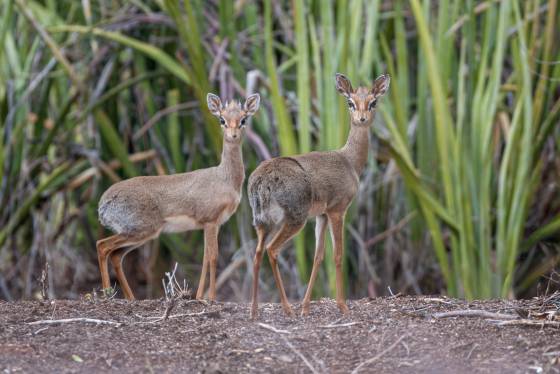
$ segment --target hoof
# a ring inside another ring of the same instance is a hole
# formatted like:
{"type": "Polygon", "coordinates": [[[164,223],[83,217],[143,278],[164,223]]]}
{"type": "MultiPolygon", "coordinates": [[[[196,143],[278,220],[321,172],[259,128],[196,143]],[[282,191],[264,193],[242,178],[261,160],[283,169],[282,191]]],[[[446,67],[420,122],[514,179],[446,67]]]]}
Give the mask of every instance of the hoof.
{"type": "Polygon", "coordinates": [[[348,306],[344,303],[340,303],[342,304],[338,304],[339,309],[342,314],[348,314],[350,312],[348,306]]]}
{"type": "Polygon", "coordinates": [[[250,316],[251,320],[255,321],[258,317],[258,310],[256,305],[255,305],[251,308],[250,316]]]}
{"type": "Polygon", "coordinates": [[[287,306],[282,307],[284,308],[284,312],[290,317],[295,317],[295,315],[291,307],[289,305],[287,306]]]}

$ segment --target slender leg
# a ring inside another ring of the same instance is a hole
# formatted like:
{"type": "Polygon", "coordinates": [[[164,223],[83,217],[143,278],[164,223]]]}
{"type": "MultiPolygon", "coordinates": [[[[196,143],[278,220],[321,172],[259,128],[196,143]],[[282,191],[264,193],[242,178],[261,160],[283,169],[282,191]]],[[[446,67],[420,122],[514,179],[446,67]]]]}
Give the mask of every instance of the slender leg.
{"type": "Polygon", "coordinates": [[[207,272],[209,252],[208,248],[208,244],[206,240],[206,229],[205,231],[205,239],[204,248],[203,261],[203,265],[199,282],[198,291],[197,289],[196,299],[199,300],[203,299],[204,295],[205,287],[206,276],[207,272]]]}
{"type": "Polygon", "coordinates": [[[102,282],[102,288],[106,289],[110,287],[110,281],[108,269],[108,257],[112,251],[116,250],[118,245],[127,240],[124,236],[117,234],[101,240],[97,241],[96,246],[97,246],[98,258],[101,276],[102,282]]]}
{"type": "Polygon", "coordinates": [[[135,300],[134,295],[127,281],[126,277],[122,268],[122,263],[124,256],[134,248],[121,248],[111,253],[110,258],[118,280],[124,295],[126,299],[131,300],[135,300]]]}
{"type": "Polygon", "coordinates": [[[118,281],[120,285],[124,295],[126,299],[130,300],[134,300],[134,296],[127,281],[122,268],[122,260],[125,254],[126,248],[121,248],[112,252],[109,256],[115,272],[118,281]]]}
{"type": "Polygon", "coordinates": [[[258,300],[257,302],[258,294],[258,290],[259,272],[262,259],[266,236],[265,228],[259,225],[256,229],[258,241],[254,258],[253,265],[253,284],[252,299],[251,318],[254,319],[257,317],[258,300]]]}
{"type": "Polygon", "coordinates": [[[324,214],[316,218],[315,236],[316,240],[316,245],[313,265],[312,270],[307,289],[302,304],[302,311],[301,313],[303,316],[308,315],[311,295],[317,275],[320,266],[324,258],[325,245],[324,244],[324,236],[327,224],[327,218],[324,214]]]}
{"type": "Polygon", "coordinates": [[[102,286],[104,290],[110,287],[110,282],[107,263],[108,257],[110,257],[118,277],[119,283],[120,283],[126,298],[130,300],[134,298],[122,269],[122,258],[130,251],[138,247],[147,241],[158,236],[160,231],[156,231],[156,232],[145,235],[128,236],[123,234],[117,234],[97,242],[98,257],[102,280],[102,286]],[[122,254],[119,253],[123,250],[122,254]]]}
{"type": "Polygon", "coordinates": [[[209,227],[205,230],[205,240],[208,244],[209,254],[210,278],[209,293],[209,300],[214,301],[216,298],[216,270],[218,258],[218,253],[219,249],[218,240],[219,226],[214,225],[209,227]]]}
{"type": "Polygon", "coordinates": [[[343,244],[344,217],[345,213],[334,212],[332,213],[328,213],[331,235],[333,243],[333,247],[336,271],[336,301],[341,312],[345,314],[349,312],[349,310],[345,302],[343,285],[342,268],[343,244]]]}
{"type": "Polygon", "coordinates": [[[277,261],[277,257],[283,244],[289,240],[304,226],[305,222],[301,224],[296,224],[296,225],[284,223],[282,227],[267,247],[267,251],[275,280],[279,291],[282,306],[286,314],[293,316],[294,314],[288,301],[280,274],[277,261]]]}

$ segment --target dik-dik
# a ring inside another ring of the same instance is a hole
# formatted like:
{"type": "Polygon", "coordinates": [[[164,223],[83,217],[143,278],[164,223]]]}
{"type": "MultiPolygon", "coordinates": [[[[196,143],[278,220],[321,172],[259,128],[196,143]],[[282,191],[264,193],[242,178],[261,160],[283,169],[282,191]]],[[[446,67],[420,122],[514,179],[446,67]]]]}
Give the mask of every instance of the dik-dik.
{"type": "Polygon", "coordinates": [[[303,228],[309,217],[316,217],[316,246],[312,271],[306,293],[302,305],[302,315],[308,315],[312,289],[317,275],[318,269],[324,257],[324,235],[328,222],[334,247],[334,256],[336,268],[336,301],[341,313],[348,313],[343,291],[342,267],[343,249],[343,231],[345,214],[358,189],[359,177],[366,163],[369,145],[369,128],[374,119],[377,101],[388,89],[391,80],[387,74],[378,77],[371,88],[361,87],[354,90],[349,80],[343,74],[336,74],[336,90],[347,99],[351,120],[351,127],[346,144],[339,150],[323,152],[316,152],[290,157],[279,157],[261,163],[251,175],[248,184],[248,195],[253,214],[253,224],[256,229],[258,240],[253,266],[253,291],[251,315],[255,319],[257,312],[258,276],[264,248],[266,248],[284,311],[289,315],[294,315],[285,293],[277,262],[278,254],[284,243],[290,239],[303,228]]]}
{"type": "Polygon", "coordinates": [[[204,251],[202,271],[196,297],[200,300],[204,295],[207,269],[210,268],[209,300],[214,300],[216,295],[216,268],[218,256],[218,234],[220,226],[229,219],[238,207],[242,195],[241,190],[245,175],[241,146],[242,136],[249,116],[253,116],[259,107],[260,97],[257,93],[249,96],[243,106],[233,101],[223,105],[219,97],[208,93],[207,102],[210,112],[219,118],[223,133],[223,148],[221,163],[217,166],[185,173],[165,176],[145,176],[132,178],[112,185],[102,196],[99,205],[99,219],[104,226],[112,230],[116,234],[96,242],[103,289],[110,287],[107,259],[110,258],[120,285],[126,298],[130,300],[135,298],[129,286],[122,268],[123,257],[132,250],[157,237],[163,232],[174,233],[200,229],[204,229],[204,251]]]}

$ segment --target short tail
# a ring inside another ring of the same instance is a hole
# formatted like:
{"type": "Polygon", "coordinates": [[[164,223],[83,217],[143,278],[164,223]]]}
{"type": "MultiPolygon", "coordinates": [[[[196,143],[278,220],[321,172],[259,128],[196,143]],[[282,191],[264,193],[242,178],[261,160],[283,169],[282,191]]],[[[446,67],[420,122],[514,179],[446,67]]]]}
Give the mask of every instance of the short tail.
{"type": "Polygon", "coordinates": [[[309,208],[312,201],[312,189],[306,171],[296,159],[287,157],[279,157],[262,163],[249,178],[248,193],[249,200],[253,213],[253,223],[255,227],[259,226],[272,227],[287,219],[291,222],[302,222],[306,220],[309,208]]]}
{"type": "Polygon", "coordinates": [[[249,186],[248,196],[253,215],[253,226],[269,226],[271,223],[267,213],[269,211],[271,204],[272,192],[270,186],[266,183],[264,183],[265,176],[260,176],[254,179],[249,186]]]}

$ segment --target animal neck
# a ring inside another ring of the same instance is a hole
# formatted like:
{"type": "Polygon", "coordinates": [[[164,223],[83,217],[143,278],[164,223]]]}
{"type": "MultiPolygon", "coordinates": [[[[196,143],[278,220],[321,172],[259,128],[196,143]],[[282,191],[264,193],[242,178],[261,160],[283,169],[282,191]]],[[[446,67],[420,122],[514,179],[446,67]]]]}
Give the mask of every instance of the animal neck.
{"type": "Polygon", "coordinates": [[[219,167],[222,171],[226,181],[231,183],[237,191],[240,191],[242,186],[245,174],[242,155],[241,142],[227,142],[224,136],[221,160],[219,167]]]}
{"type": "Polygon", "coordinates": [[[351,163],[358,175],[360,175],[367,161],[369,145],[369,125],[357,125],[351,124],[351,125],[346,144],[342,147],[340,151],[351,163]]]}

